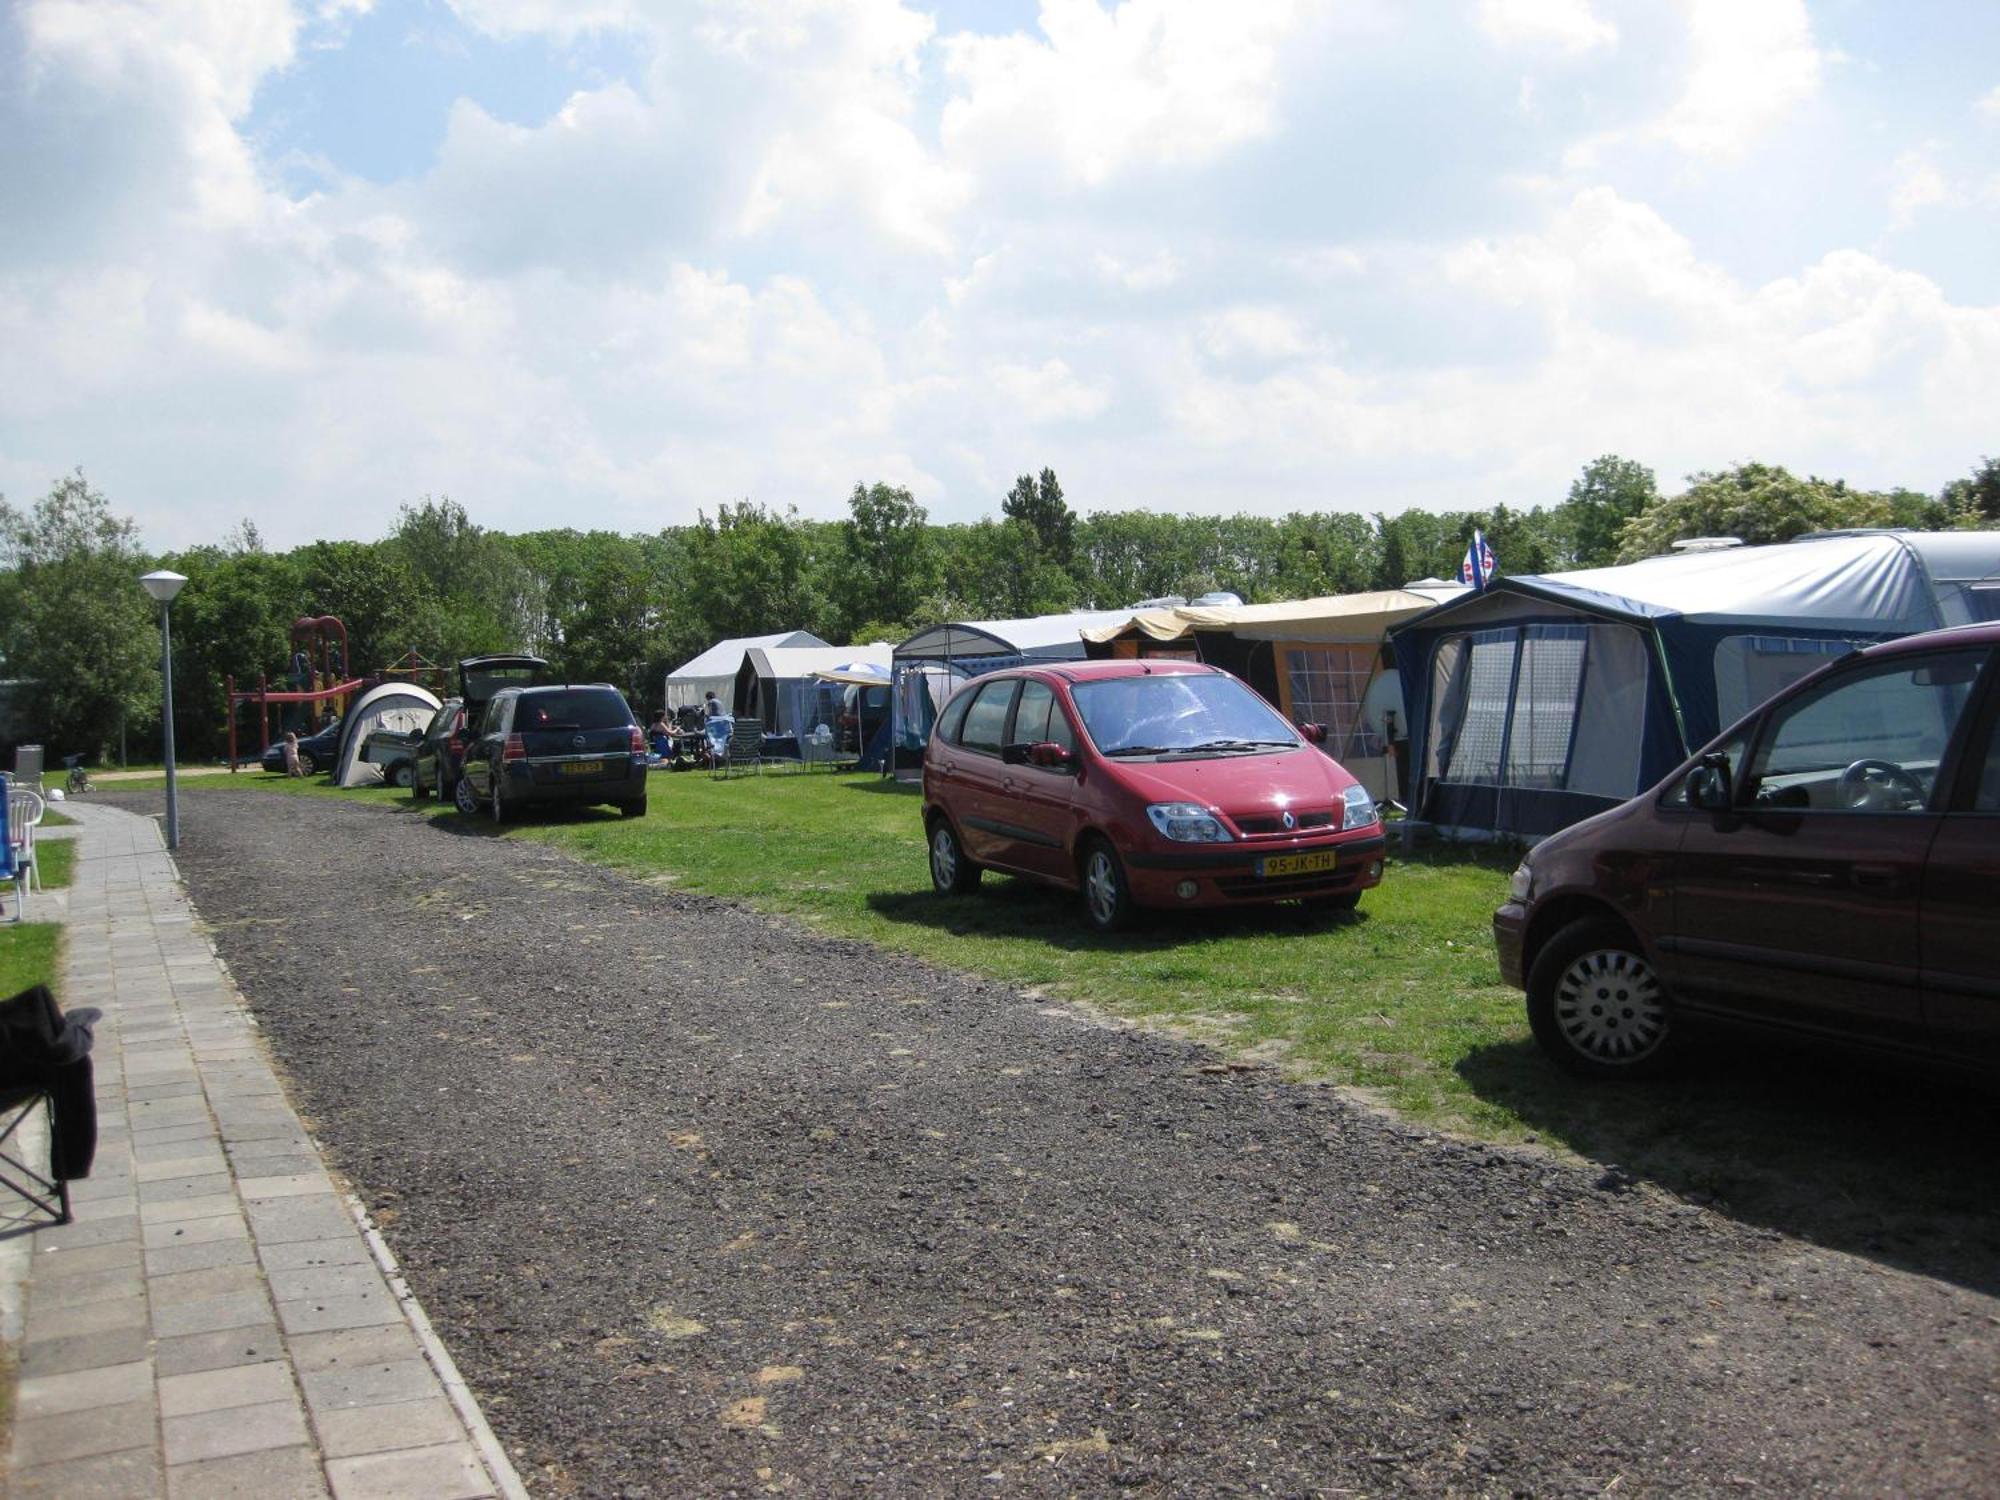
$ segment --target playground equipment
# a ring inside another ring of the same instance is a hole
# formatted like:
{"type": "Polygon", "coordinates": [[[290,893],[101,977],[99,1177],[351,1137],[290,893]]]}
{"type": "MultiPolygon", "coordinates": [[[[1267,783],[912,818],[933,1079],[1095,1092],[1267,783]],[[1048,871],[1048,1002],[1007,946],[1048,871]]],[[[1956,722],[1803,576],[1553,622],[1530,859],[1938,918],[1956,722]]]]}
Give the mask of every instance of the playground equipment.
{"type": "Polygon", "coordinates": [[[284,714],[288,705],[299,705],[304,728],[310,731],[323,711],[337,717],[344,716],[350,700],[364,685],[363,678],[347,676],[348,639],[344,625],[336,616],[301,617],[292,624],[291,690],[271,691],[267,675],[260,673],[256,690],[238,690],[234,676],[225,679],[229,707],[228,728],[228,762],[232,774],[239,765],[237,726],[239,705],[257,703],[259,715],[258,759],[273,741],[271,710],[275,704],[279,713],[278,733],[285,732],[284,714]]]}

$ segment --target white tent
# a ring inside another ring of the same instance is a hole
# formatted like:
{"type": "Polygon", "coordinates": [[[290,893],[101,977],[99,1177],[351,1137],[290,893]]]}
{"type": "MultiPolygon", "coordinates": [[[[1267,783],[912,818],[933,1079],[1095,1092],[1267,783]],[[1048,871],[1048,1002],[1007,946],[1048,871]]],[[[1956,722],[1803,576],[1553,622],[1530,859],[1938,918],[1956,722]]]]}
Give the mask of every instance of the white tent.
{"type": "Polygon", "coordinates": [[[364,760],[363,754],[369,735],[382,730],[398,733],[422,732],[441,706],[440,699],[425,689],[410,683],[388,682],[364,692],[344,719],[333,775],[333,784],[342,788],[380,783],[383,774],[381,766],[364,760]]]}
{"type": "Polygon", "coordinates": [[[722,640],[666,675],[664,704],[669,712],[689,703],[699,707],[711,691],[726,703],[733,692],[737,674],[748,650],[762,648],[824,647],[829,644],[809,631],[796,630],[755,637],[722,640]]]}
{"type": "Polygon", "coordinates": [[[894,656],[897,666],[920,662],[962,662],[976,674],[1020,661],[1078,660],[1084,658],[1083,632],[1124,624],[1130,617],[1130,610],[1078,612],[1012,620],[946,622],[921,631],[894,648],[894,656]]]}

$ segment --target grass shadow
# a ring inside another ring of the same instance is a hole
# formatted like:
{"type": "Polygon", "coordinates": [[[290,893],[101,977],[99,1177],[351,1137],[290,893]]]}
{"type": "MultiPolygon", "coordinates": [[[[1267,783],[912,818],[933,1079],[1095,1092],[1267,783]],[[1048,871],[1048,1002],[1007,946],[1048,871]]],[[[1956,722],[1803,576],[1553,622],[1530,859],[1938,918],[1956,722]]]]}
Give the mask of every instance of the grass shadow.
{"type": "Polygon", "coordinates": [[[1744,1222],[1994,1295],[2000,1293],[2000,1197],[1993,1188],[1991,1144],[2000,1134],[2000,1093],[1966,1082],[1778,1044],[1730,1039],[1694,1047],[1678,1074],[1658,1081],[1607,1084],[1571,1079],[1526,1040],[1475,1048],[1456,1067],[1476,1095],[1511,1112],[1550,1140],[1744,1222]]]}
{"type": "Polygon", "coordinates": [[[867,892],[867,908],[887,921],[962,937],[1032,940],[1042,946],[1074,952],[1141,953],[1169,951],[1224,938],[1316,933],[1366,923],[1366,910],[1337,911],[1294,903],[1238,908],[1213,908],[1172,912],[1141,909],[1128,929],[1109,935],[1089,929],[1080,909],[1080,897],[1030,879],[989,875],[977,893],[946,898],[928,889],[867,892]]]}

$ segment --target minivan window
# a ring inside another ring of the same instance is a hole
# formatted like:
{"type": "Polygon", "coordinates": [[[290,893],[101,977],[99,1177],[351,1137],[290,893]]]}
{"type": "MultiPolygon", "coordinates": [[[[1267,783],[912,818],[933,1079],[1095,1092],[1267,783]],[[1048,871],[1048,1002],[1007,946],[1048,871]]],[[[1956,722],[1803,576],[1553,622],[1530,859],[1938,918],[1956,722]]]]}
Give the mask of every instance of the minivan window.
{"type": "Polygon", "coordinates": [[[1008,712],[1017,683],[1012,679],[984,683],[967,712],[959,742],[966,749],[998,754],[1001,748],[1008,712]]]}
{"type": "Polygon", "coordinates": [[[614,690],[569,689],[559,691],[524,694],[515,699],[513,728],[518,731],[572,729],[587,730],[625,727],[635,722],[621,695],[614,690]]]}
{"type": "Polygon", "coordinates": [[[1090,737],[1102,755],[1121,755],[1268,748],[1297,748],[1301,743],[1291,726],[1261,698],[1234,678],[1222,675],[1177,673],[1113,678],[1077,684],[1070,692],[1090,737]]]}
{"type": "Polygon", "coordinates": [[[1901,658],[1845,676],[1774,710],[1746,782],[1758,805],[1819,811],[1852,812],[1920,811],[1928,805],[1945,751],[1974,687],[1985,652],[1916,659],[1901,658]]]}
{"type": "Polygon", "coordinates": [[[939,738],[948,743],[957,742],[966,714],[977,692],[976,688],[969,687],[960,690],[948,703],[940,718],[937,731],[939,738]]]}
{"type": "Polygon", "coordinates": [[[1024,679],[1016,708],[1012,738],[1014,742],[1032,744],[1042,742],[1049,738],[1049,721],[1054,708],[1054,693],[1045,683],[1024,679]]]}

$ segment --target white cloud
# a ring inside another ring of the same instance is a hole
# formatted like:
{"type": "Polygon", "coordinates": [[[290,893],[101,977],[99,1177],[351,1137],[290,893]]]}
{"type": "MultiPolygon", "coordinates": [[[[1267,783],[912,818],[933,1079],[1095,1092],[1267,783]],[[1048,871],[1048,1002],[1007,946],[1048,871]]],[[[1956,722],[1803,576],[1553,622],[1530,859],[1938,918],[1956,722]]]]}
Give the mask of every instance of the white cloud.
{"type": "Polygon", "coordinates": [[[2000,122],[2000,85],[1996,85],[1978,100],[1974,107],[1976,113],[1988,122],[2000,122]]]}
{"type": "Polygon", "coordinates": [[[1301,8],[1292,0],[1243,0],[1224,8],[1202,0],[1121,0],[1107,11],[1094,0],[1041,0],[1040,37],[960,34],[944,40],[947,72],[961,89],[945,108],[940,132],[947,149],[961,159],[999,166],[1024,162],[1055,169],[1072,184],[1099,185],[1130,168],[1203,163],[1272,131],[1284,46],[1303,26],[1301,8]]]}
{"type": "Polygon", "coordinates": [[[1818,90],[1824,58],[1815,42],[1804,0],[1685,0],[1693,60],[1685,89],[1673,107],[1651,128],[1653,133],[1692,154],[1725,157],[1741,154],[1760,135],[1818,90]]]}
{"type": "Polygon", "coordinates": [[[1890,197],[1890,220],[1892,229],[1908,228],[1922,210],[1962,202],[1964,196],[1939,165],[1930,146],[1902,154],[1893,165],[1894,179],[1890,197]]]}
{"type": "Polygon", "coordinates": [[[1597,15],[1590,0],[1478,0],[1476,13],[1480,27],[1489,37],[1504,45],[1551,48],[1564,54],[1579,54],[1616,43],[1617,29],[1597,15]]]}
{"type": "Polygon", "coordinates": [[[1081,381],[1063,360],[1052,358],[1035,367],[1015,364],[999,364],[991,373],[993,388],[1019,417],[1032,426],[1080,421],[1099,415],[1109,403],[1109,392],[1081,381]]]}

